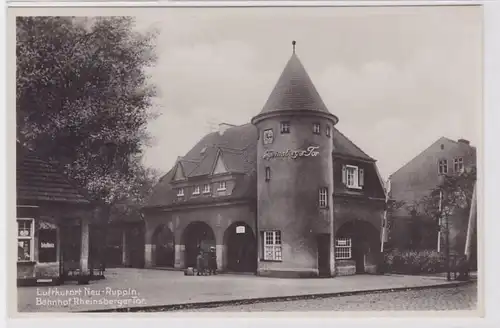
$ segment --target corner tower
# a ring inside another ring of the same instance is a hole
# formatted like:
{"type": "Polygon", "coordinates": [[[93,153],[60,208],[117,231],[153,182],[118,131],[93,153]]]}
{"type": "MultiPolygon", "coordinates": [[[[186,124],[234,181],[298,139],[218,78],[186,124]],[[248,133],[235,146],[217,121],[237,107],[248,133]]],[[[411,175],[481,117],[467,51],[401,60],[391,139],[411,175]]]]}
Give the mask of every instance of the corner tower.
{"type": "Polygon", "coordinates": [[[338,118],[329,112],[295,52],[296,41],[292,41],[293,52],[278,81],[261,112],[251,120],[256,127],[259,135],[257,150],[257,218],[259,245],[258,274],[263,275],[292,276],[332,276],[335,271],[333,246],[333,165],[332,161],[333,141],[333,126],[338,122],[338,118]]]}

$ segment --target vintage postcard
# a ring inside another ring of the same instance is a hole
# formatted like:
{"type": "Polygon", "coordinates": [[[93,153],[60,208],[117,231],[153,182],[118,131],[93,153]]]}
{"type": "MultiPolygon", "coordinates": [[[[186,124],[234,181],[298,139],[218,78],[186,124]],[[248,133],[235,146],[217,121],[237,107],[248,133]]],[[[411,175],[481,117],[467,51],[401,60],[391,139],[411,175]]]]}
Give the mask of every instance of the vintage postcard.
{"type": "Polygon", "coordinates": [[[8,221],[12,310],[18,315],[120,312],[319,313],[354,317],[359,312],[392,316],[409,311],[422,311],[420,315],[481,315],[481,236],[483,80],[483,8],[478,5],[433,6],[171,7],[13,7],[8,10],[11,149],[15,149],[15,174],[10,175],[12,215],[8,221]]]}

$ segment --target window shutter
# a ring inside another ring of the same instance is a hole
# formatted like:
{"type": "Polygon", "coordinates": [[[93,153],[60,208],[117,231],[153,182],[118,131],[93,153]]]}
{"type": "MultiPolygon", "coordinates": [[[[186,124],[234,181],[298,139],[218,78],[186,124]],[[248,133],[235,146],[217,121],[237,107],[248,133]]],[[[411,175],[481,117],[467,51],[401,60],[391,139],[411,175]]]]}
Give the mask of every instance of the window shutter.
{"type": "Polygon", "coordinates": [[[347,174],[345,165],[342,165],[342,183],[345,184],[346,184],[347,178],[347,174]]]}
{"type": "Polygon", "coordinates": [[[359,185],[360,187],[364,186],[364,169],[360,168],[359,171],[359,185]]]}

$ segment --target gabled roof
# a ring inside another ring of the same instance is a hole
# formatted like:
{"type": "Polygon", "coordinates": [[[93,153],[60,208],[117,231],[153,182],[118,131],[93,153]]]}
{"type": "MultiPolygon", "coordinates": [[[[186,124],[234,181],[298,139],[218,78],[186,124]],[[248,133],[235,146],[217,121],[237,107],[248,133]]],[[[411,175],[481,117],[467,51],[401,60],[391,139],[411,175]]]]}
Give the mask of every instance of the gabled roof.
{"type": "Polygon", "coordinates": [[[18,202],[47,201],[80,204],[90,204],[90,202],[68,179],[65,175],[52,165],[38,157],[35,153],[17,143],[16,183],[17,198],[18,202]]]}
{"type": "Polygon", "coordinates": [[[282,111],[294,111],[305,110],[325,113],[331,115],[315,87],[307,72],[298,57],[294,52],[285,67],[268,99],[259,115],[282,111]]]}
{"type": "Polygon", "coordinates": [[[333,127],[333,141],[334,149],[333,153],[346,156],[353,157],[370,161],[376,161],[368,155],[349,139],[337,129],[333,127]]]}

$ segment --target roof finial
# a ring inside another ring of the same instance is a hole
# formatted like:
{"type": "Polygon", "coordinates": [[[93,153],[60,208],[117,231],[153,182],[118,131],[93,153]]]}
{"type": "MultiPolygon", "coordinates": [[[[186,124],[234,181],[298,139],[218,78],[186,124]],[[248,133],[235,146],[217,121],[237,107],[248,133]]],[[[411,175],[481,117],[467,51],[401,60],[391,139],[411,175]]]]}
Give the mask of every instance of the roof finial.
{"type": "Polygon", "coordinates": [[[292,42],[293,50],[294,55],[295,53],[296,42],[294,39],[292,42]]]}

